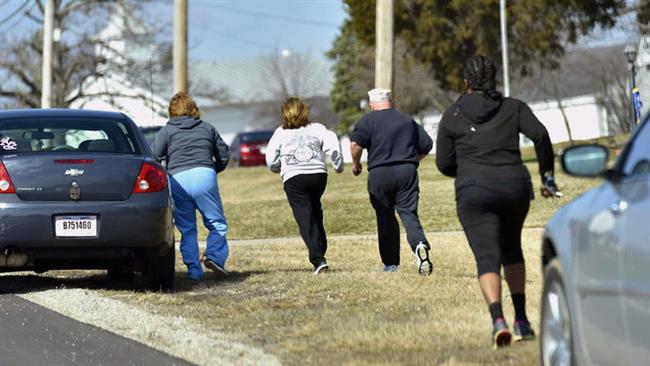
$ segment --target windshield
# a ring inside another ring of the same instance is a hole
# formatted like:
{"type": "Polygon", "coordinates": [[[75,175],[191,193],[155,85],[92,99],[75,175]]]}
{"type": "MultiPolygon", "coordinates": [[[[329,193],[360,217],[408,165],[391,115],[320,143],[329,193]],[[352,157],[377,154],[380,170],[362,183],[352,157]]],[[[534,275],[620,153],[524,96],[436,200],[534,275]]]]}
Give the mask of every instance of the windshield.
{"type": "Polygon", "coordinates": [[[32,120],[12,120],[0,123],[0,154],[76,152],[104,152],[128,154],[138,154],[139,150],[134,135],[127,125],[121,121],[105,120],[59,119],[36,119],[32,120]]]}

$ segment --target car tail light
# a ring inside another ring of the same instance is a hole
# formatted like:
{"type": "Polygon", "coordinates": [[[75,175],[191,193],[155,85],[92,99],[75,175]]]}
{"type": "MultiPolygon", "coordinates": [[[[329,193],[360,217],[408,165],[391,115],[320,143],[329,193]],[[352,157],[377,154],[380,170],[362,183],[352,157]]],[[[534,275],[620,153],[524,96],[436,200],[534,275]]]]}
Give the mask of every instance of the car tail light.
{"type": "Polygon", "coordinates": [[[252,151],[251,146],[247,144],[242,144],[240,149],[242,153],[248,153],[252,151]]]}
{"type": "Polygon", "coordinates": [[[143,163],[137,178],[133,191],[133,193],[146,193],[159,192],[165,189],[168,184],[167,174],[163,169],[152,164],[146,162],[143,163]]]}
{"type": "Polygon", "coordinates": [[[13,193],[15,193],[15,188],[3,163],[0,160],[0,194],[13,193]]]}

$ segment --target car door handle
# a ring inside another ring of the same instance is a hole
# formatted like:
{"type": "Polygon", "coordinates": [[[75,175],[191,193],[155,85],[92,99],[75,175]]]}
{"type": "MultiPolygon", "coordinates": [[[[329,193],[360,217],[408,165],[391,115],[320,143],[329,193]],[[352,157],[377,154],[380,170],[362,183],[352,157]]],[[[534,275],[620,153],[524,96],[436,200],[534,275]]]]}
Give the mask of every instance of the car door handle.
{"type": "Polygon", "coordinates": [[[624,200],[620,200],[620,201],[613,203],[610,207],[610,211],[615,214],[622,214],[628,207],[628,202],[624,200]]]}

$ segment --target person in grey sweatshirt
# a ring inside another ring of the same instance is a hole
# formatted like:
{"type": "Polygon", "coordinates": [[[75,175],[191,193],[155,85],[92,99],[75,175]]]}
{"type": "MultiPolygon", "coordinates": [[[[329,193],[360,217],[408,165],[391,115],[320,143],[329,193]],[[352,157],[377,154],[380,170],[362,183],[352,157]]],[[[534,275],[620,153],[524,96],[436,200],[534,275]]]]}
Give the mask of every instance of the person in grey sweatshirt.
{"type": "Polygon", "coordinates": [[[229,148],[213,126],[201,120],[199,109],[190,96],[183,92],[179,92],[172,97],[169,108],[170,121],[156,134],[154,141],[155,158],[159,161],[166,161],[175,209],[174,214],[175,223],[182,236],[180,248],[184,262],[188,268],[188,278],[197,281],[203,279],[204,273],[200,260],[196,219],[196,209],[202,213],[204,225],[209,231],[205,256],[203,264],[216,273],[218,277],[228,276],[225,265],[229,252],[226,236],[228,227],[222,204],[217,181],[217,173],[225,169],[229,159],[229,148]]]}
{"type": "Polygon", "coordinates": [[[327,248],[327,240],[323,224],[323,214],[320,200],[325,190],[327,182],[327,174],[326,155],[330,156],[332,165],[337,173],[341,173],[343,169],[343,158],[341,154],[340,144],[336,134],[319,123],[311,122],[309,118],[309,108],[300,98],[290,97],[283,103],[282,110],[283,123],[275,131],[267,146],[266,161],[269,168],[274,172],[280,174],[283,180],[286,194],[301,235],[309,251],[309,259],[314,267],[314,273],[318,274],[329,268],[325,255],[327,248]]]}

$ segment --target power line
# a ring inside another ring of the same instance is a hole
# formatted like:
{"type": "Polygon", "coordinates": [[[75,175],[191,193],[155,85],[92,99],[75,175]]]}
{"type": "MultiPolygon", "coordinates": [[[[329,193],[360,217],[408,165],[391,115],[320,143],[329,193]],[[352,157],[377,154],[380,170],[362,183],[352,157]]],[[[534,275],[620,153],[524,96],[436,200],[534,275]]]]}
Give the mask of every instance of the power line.
{"type": "Polygon", "coordinates": [[[272,49],[273,46],[260,42],[240,37],[232,34],[233,33],[218,30],[208,25],[203,24],[198,26],[199,27],[225,39],[238,42],[240,43],[252,45],[261,48],[268,49],[272,49]]]}
{"type": "Polygon", "coordinates": [[[0,26],[1,26],[7,22],[13,17],[19,13],[29,4],[29,0],[27,0],[23,2],[23,4],[6,17],[4,19],[0,20],[0,26]]]}
{"type": "MultiPolygon", "coordinates": [[[[6,29],[13,29],[25,19],[24,17],[18,17],[15,22],[11,23],[6,29]]],[[[32,11],[36,5],[36,2],[33,2],[31,6],[25,13],[28,13],[32,11]]]]}
{"type": "Polygon", "coordinates": [[[214,7],[223,11],[259,17],[272,18],[296,23],[300,23],[313,26],[334,27],[339,27],[339,24],[328,22],[298,18],[291,17],[277,14],[272,14],[250,10],[236,9],[218,5],[214,7]]]}

